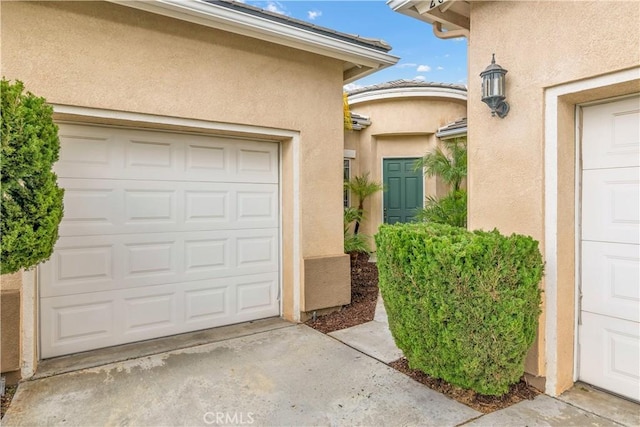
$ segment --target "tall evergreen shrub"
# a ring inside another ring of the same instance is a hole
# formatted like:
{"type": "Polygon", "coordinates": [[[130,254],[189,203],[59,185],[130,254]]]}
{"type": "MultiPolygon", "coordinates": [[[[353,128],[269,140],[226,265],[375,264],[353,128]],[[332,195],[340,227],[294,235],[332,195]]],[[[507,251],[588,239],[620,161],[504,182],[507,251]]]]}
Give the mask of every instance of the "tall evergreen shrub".
{"type": "Polygon", "coordinates": [[[404,353],[411,367],[464,388],[472,389],[482,394],[501,395],[508,391],[509,385],[518,382],[524,372],[524,359],[536,335],[541,299],[539,285],[543,271],[543,262],[536,240],[520,235],[502,236],[498,232],[468,231],[464,229],[436,223],[413,223],[408,224],[382,225],[376,237],[379,284],[389,318],[389,326],[397,345],[404,353]]]}
{"type": "Polygon", "coordinates": [[[59,148],[58,129],[52,119],[53,110],[44,99],[25,91],[22,82],[11,83],[3,78],[1,82],[1,149],[0,156],[1,178],[1,210],[0,261],[2,274],[15,272],[22,268],[29,268],[49,258],[58,237],[58,227],[63,214],[63,190],[57,186],[57,176],[52,171],[52,166],[58,160],[59,148]]]}

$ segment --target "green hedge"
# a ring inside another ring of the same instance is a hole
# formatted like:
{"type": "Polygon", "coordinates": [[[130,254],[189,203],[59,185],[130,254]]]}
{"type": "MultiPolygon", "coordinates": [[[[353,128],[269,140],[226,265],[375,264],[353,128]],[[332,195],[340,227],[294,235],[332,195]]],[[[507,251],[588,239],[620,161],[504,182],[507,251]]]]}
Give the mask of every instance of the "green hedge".
{"type": "Polygon", "coordinates": [[[489,395],[500,395],[506,393],[510,384],[518,382],[524,372],[524,360],[536,334],[541,301],[539,285],[543,272],[543,261],[536,241],[529,237],[519,235],[503,236],[496,232],[471,231],[447,225],[413,223],[409,224],[383,225],[376,237],[379,284],[389,318],[389,325],[397,345],[404,353],[411,367],[455,385],[489,395]]]}
{"type": "Polygon", "coordinates": [[[58,160],[59,152],[58,128],[52,120],[53,109],[44,99],[25,91],[24,85],[19,81],[12,83],[3,78],[0,82],[2,119],[0,124],[1,146],[0,156],[1,178],[1,195],[0,213],[1,219],[0,240],[1,274],[12,273],[22,268],[29,268],[48,259],[51,255],[58,236],[58,227],[63,215],[63,190],[58,187],[56,174],[52,170],[53,164],[58,160]]]}

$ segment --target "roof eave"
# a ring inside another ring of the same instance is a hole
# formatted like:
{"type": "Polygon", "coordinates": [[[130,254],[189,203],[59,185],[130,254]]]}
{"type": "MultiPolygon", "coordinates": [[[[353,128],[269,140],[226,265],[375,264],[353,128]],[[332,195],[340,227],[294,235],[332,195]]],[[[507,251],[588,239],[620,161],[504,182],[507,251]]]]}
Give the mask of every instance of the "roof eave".
{"type": "Polygon", "coordinates": [[[254,38],[344,61],[343,79],[344,83],[349,83],[372,73],[393,65],[398,62],[399,58],[382,51],[331,37],[256,16],[244,13],[200,0],[105,0],[123,6],[130,7],[221,30],[254,38]]]}
{"type": "Polygon", "coordinates": [[[439,23],[443,29],[450,31],[469,30],[470,26],[468,11],[461,13],[451,10],[457,7],[453,4],[469,3],[467,1],[453,0],[449,0],[440,7],[432,7],[429,2],[422,0],[387,0],[387,5],[394,11],[417,19],[432,25],[439,23]]]}
{"type": "Polygon", "coordinates": [[[441,131],[436,132],[436,137],[440,138],[441,139],[450,139],[456,137],[462,136],[467,134],[467,126],[463,127],[449,130],[441,131]]]}
{"type": "Polygon", "coordinates": [[[353,105],[365,102],[380,100],[385,100],[395,98],[410,98],[423,97],[451,99],[463,101],[467,102],[467,94],[466,90],[456,88],[434,87],[399,87],[395,88],[390,88],[373,90],[349,95],[348,100],[349,105],[353,105]]]}

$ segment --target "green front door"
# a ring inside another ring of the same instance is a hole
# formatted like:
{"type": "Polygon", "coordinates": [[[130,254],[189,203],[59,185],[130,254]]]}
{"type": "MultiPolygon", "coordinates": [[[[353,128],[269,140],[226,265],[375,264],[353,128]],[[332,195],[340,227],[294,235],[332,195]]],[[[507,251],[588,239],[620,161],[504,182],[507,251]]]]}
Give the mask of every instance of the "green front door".
{"type": "Polygon", "coordinates": [[[417,211],[423,207],[423,176],[421,170],[415,171],[414,165],[417,158],[395,158],[393,159],[383,159],[383,181],[385,189],[384,196],[384,222],[392,224],[399,222],[411,222],[417,211]]]}

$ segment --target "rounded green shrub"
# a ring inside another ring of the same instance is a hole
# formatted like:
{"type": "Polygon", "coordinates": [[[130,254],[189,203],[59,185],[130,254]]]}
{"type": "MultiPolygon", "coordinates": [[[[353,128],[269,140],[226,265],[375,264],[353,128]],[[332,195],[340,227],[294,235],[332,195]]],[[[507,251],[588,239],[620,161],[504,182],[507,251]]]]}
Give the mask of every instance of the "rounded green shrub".
{"type": "Polygon", "coordinates": [[[504,236],[497,232],[470,231],[449,225],[430,223],[383,225],[376,237],[379,286],[389,318],[389,326],[397,345],[404,353],[411,367],[455,385],[488,395],[500,395],[506,393],[510,385],[518,382],[524,372],[524,360],[536,334],[541,301],[539,285],[543,272],[543,261],[536,241],[530,237],[519,235],[504,236]]]}
{"type": "Polygon", "coordinates": [[[11,83],[2,78],[1,85],[1,151],[0,155],[1,177],[1,251],[0,258],[2,274],[15,272],[22,268],[29,268],[49,258],[58,237],[58,227],[63,215],[63,190],[58,187],[56,174],[52,172],[52,165],[57,161],[59,153],[58,129],[52,118],[53,111],[44,99],[25,92],[22,82],[11,83]]]}

